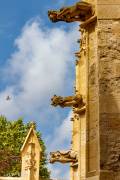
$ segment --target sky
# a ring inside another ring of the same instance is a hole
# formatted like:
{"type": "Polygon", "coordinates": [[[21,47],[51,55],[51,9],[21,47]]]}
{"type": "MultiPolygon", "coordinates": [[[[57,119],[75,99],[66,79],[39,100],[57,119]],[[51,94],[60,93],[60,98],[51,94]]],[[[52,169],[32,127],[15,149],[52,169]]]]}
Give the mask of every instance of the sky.
{"type": "MultiPolygon", "coordinates": [[[[42,137],[47,147],[47,152],[59,150],[66,150],[71,148],[71,133],[72,123],[70,120],[72,113],[70,108],[56,108],[51,106],[51,99],[54,94],[62,96],[68,96],[74,94],[75,64],[75,58],[74,54],[78,48],[77,39],[79,38],[78,25],[77,23],[72,23],[68,24],[63,22],[55,23],[51,23],[47,15],[47,11],[51,9],[57,9],[63,6],[73,4],[76,0],[43,0],[45,1],[37,0],[14,0],[10,1],[6,0],[0,0],[0,86],[0,114],[5,115],[10,120],[14,120],[22,117],[25,123],[31,121],[35,121],[37,125],[37,129],[42,133],[42,137]],[[8,94],[11,98],[10,102],[5,100],[8,94]]],[[[56,162],[56,164],[48,166],[52,173],[51,174],[52,178],[57,178],[67,180],[69,179],[69,165],[62,165],[56,162]]]]}

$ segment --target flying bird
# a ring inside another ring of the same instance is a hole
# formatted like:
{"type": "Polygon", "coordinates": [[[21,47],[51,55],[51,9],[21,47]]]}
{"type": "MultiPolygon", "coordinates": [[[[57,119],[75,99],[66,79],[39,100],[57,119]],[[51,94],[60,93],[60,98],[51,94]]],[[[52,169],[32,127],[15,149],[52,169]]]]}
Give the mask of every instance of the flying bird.
{"type": "Polygon", "coordinates": [[[6,98],[7,101],[11,100],[11,97],[8,95],[6,98]]]}

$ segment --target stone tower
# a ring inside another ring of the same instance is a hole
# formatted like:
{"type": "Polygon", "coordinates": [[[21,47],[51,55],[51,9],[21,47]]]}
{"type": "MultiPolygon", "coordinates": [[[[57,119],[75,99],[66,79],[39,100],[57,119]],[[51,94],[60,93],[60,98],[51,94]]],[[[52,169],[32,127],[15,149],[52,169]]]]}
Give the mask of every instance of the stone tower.
{"type": "Polygon", "coordinates": [[[62,21],[69,22],[80,21],[80,38],[78,41],[80,44],[80,50],[75,54],[77,58],[76,63],[76,82],[75,95],[66,97],[54,96],[51,103],[55,106],[60,105],[58,106],[64,107],[68,106],[73,108],[73,114],[72,149],[65,153],[59,151],[59,155],[54,153],[52,154],[52,158],[57,161],[62,162],[63,160],[70,163],[71,169],[71,180],[120,180],[120,0],[86,0],[85,2],[81,1],[70,7],[63,8],[58,11],[48,11],[49,18],[54,22],[62,21]]]}
{"type": "Polygon", "coordinates": [[[27,135],[23,145],[21,149],[22,166],[21,169],[21,180],[39,180],[39,167],[41,158],[41,154],[42,150],[37,136],[36,133],[35,128],[33,124],[31,124],[31,127],[27,135]]]}

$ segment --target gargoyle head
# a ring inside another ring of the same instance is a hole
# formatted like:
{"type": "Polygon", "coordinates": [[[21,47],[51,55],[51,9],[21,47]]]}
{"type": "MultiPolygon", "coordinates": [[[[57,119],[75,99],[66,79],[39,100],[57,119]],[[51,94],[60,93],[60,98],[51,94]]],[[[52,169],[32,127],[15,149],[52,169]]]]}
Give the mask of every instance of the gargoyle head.
{"type": "Polygon", "coordinates": [[[49,159],[50,163],[53,163],[60,159],[60,154],[57,150],[57,152],[50,152],[50,161],[49,159]]]}
{"type": "Polygon", "coordinates": [[[48,15],[49,19],[53,22],[57,22],[58,21],[57,18],[57,11],[53,10],[49,10],[51,11],[48,11],[48,15]]]}
{"type": "Polygon", "coordinates": [[[65,163],[76,163],[78,161],[77,152],[70,150],[66,151],[61,151],[51,152],[50,155],[50,163],[52,163],[59,162],[64,164],[65,163]]]}
{"type": "Polygon", "coordinates": [[[55,106],[55,107],[61,104],[62,102],[62,97],[54,95],[51,99],[52,102],[51,105],[55,106]]]}

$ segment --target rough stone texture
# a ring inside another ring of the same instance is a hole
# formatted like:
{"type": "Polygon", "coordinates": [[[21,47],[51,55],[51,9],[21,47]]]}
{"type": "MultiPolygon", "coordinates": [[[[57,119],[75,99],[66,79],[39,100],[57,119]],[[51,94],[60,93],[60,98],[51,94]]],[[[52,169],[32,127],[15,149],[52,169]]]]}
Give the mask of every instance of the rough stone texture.
{"type": "Polygon", "coordinates": [[[98,117],[99,111],[98,104],[99,100],[98,91],[98,78],[97,73],[98,75],[97,60],[97,41],[96,24],[92,24],[94,25],[89,25],[87,29],[86,30],[87,36],[88,34],[87,48],[87,52],[86,54],[88,63],[87,64],[87,70],[88,68],[87,75],[87,102],[88,104],[86,114],[87,129],[86,132],[87,136],[86,147],[87,148],[86,155],[86,165],[87,163],[86,170],[86,176],[89,177],[96,176],[98,173],[98,158],[97,158],[99,153],[98,150],[98,145],[99,143],[98,138],[99,140],[98,133],[98,125],[99,115],[98,117]]]}
{"type": "MultiPolygon", "coordinates": [[[[115,178],[120,170],[120,30],[119,32],[120,26],[120,21],[118,20],[99,20],[98,45],[99,68],[99,82],[100,104],[100,166],[101,170],[111,170],[117,174],[115,175],[113,179],[115,178]]],[[[119,178],[120,180],[120,175],[119,178]]]]}
{"type": "MultiPolygon", "coordinates": [[[[86,84],[87,92],[84,88],[85,91],[79,88],[78,92],[86,92],[87,100],[88,105],[87,106],[86,115],[84,116],[84,120],[87,124],[80,123],[81,125],[80,134],[84,139],[84,144],[86,140],[86,148],[82,146],[82,143],[80,143],[81,152],[86,151],[84,157],[87,160],[83,161],[81,158],[82,154],[80,154],[80,159],[79,163],[81,166],[80,173],[85,172],[82,177],[80,174],[80,180],[82,179],[109,180],[116,180],[120,179],[120,174],[118,173],[120,170],[120,21],[116,19],[119,15],[118,15],[119,4],[117,7],[116,12],[112,14],[115,6],[113,3],[120,4],[120,1],[112,2],[114,1],[110,0],[106,3],[110,4],[111,10],[111,14],[108,18],[108,11],[110,12],[110,8],[106,13],[102,11],[101,18],[98,11],[98,17],[97,26],[94,24],[89,25],[85,32],[87,37],[86,44],[85,48],[80,47],[85,50],[83,54],[81,51],[80,63],[83,65],[79,67],[79,76],[76,77],[79,78],[75,81],[82,84],[83,82],[79,80],[84,73],[87,75],[86,80],[87,86],[86,84]],[[87,69],[82,70],[85,64],[87,69]],[[87,131],[83,135],[82,131],[87,131]],[[86,166],[82,164],[86,161],[86,166]],[[83,170],[82,166],[87,169],[83,170]],[[104,17],[106,14],[106,20],[104,17]],[[87,135],[87,139],[85,135],[85,134],[87,135]],[[117,12],[117,16],[115,15],[117,12]]],[[[103,2],[103,5],[106,1],[99,0],[99,1],[96,5],[100,9],[103,2]]],[[[80,84],[76,86],[80,87],[80,84]]]]}
{"type": "Polygon", "coordinates": [[[120,17],[120,12],[119,14],[120,10],[120,1],[118,0],[97,0],[98,12],[98,19],[119,19],[120,17]]]}

